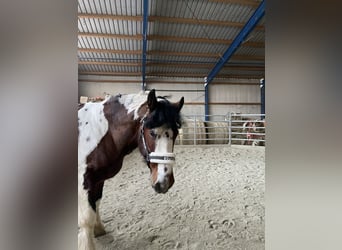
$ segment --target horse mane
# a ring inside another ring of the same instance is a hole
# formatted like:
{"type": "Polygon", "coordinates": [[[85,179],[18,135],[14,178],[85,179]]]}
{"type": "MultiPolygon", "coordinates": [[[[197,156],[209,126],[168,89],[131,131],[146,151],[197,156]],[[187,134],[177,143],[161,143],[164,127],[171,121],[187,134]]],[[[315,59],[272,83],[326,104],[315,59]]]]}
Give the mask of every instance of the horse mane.
{"type": "Polygon", "coordinates": [[[168,100],[166,99],[171,98],[171,95],[167,95],[165,96],[157,96],[157,100],[159,97],[159,99],[168,100]]]}
{"type": "MultiPolygon", "coordinates": [[[[171,96],[157,96],[158,103],[156,109],[151,112],[145,119],[145,126],[150,129],[152,128],[159,127],[165,125],[171,129],[176,130],[181,127],[181,116],[177,106],[171,103],[168,99],[171,96]]],[[[148,93],[144,91],[140,91],[139,93],[135,94],[120,94],[113,96],[107,96],[107,101],[113,101],[121,103],[127,109],[127,113],[134,112],[134,118],[135,120],[139,119],[138,111],[142,105],[146,104],[147,98],[148,93]]]]}

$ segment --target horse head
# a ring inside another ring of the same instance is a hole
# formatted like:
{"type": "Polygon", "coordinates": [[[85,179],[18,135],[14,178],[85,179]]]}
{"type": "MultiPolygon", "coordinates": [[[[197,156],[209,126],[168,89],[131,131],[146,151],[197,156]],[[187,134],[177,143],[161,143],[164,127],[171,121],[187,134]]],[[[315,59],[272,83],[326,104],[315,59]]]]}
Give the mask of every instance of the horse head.
{"type": "Polygon", "coordinates": [[[181,126],[181,120],[180,111],[184,103],[184,97],[182,97],[178,103],[170,103],[167,99],[163,98],[158,99],[155,94],[155,90],[151,90],[147,98],[148,113],[142,118],[139,143],[139,147],[140,151],[145,158],[147,164],[150,169],[151,175],[152,186],[157,193],[166,193],[173,184],[174,183],[173,168],[175,161],[175,154],[173,153],[175,140],[178,134],[178,130],[181,126]]]}

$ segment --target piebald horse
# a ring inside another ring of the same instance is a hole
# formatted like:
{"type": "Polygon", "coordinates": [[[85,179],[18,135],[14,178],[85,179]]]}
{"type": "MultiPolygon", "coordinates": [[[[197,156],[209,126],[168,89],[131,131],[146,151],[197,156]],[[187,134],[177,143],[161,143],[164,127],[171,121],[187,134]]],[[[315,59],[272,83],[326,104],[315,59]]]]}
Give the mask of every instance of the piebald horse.
{"type": "Polygon", "coordinates": [[[121,169],[124,157],[138,147],[150,170],[152,187],[158,193],[166,193],[174,183],[173,166],[175,162],[174,143],[181,125],[180,111],[184,103],[184,96],[176,103],[171,103],[165,98],[156,97],[155,90],[151,90],[148,95],[144,92],[137,94],[110,96],[100,103],[87,103],[79,109],[78,114],[78,222],[79,229],[78,236],[78,250],[95,249],[93,237],[105,234],[105,230],[99,214],[99,207],[105,180],[115,176],[121,169]]]}

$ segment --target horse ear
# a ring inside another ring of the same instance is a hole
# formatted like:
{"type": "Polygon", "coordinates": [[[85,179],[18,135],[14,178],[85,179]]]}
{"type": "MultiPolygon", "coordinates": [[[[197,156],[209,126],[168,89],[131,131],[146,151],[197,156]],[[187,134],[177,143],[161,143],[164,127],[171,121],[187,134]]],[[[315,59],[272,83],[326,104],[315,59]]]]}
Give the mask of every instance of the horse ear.
{"type": "Polygon", "coordinates": [[[182,108],[184,104],[184,97],[182,97],[178,103],[176,103],[178,111],[179,113],[182,108]]]}
{"type": "Polygon", "coordinates": [[[149,93],[148,95],[147,102],[150,112],[151,112],[156,109],[157,105],[158,102],[156,97],[155,94],[155,89],[152,89],[149,93]]]}

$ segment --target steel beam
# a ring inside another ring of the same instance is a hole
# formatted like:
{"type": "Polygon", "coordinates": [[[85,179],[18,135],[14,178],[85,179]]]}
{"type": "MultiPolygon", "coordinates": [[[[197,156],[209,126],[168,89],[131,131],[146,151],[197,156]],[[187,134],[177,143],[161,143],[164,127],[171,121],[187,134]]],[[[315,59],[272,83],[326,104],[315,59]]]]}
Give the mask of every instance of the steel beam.
{"type": "Polygon", "coordinates": [[[247,37],[251,31],[255,28],[257,24],[264,15],[265,13],[265,4],[264,0],[263,0],[245,25],[233,41],[229,47],[210,72],[207,77],[204,78],[205,96],[205,120],[208,121],[209,117],[209,90],[208,86],[219,72],[225,64],[233,55],[237,49],[241,44],[247,37]]]}
{"type": "Polygon", "coordinates": [[[231,57],[244,40],[246,39],[249,34],[255,27],[262,17],[264,16],[265,12],[265,1],[263,0],[245,25],[233,41],[229,47],[210,72],[207,77],[207,79],[205,83],[206,85],[211,83],[211,82],[215,77],[224,65],[231,57]]]}
{"type": "Polygon", "coordinates": [[[143,40],[142,63],[142,90],[144,90],[145,92],[146,86],[146,72],[147,54],[147,42],[148,24],[148,8],[149,4],[148,0],[144,0],[143,5],[143,40]]]}

